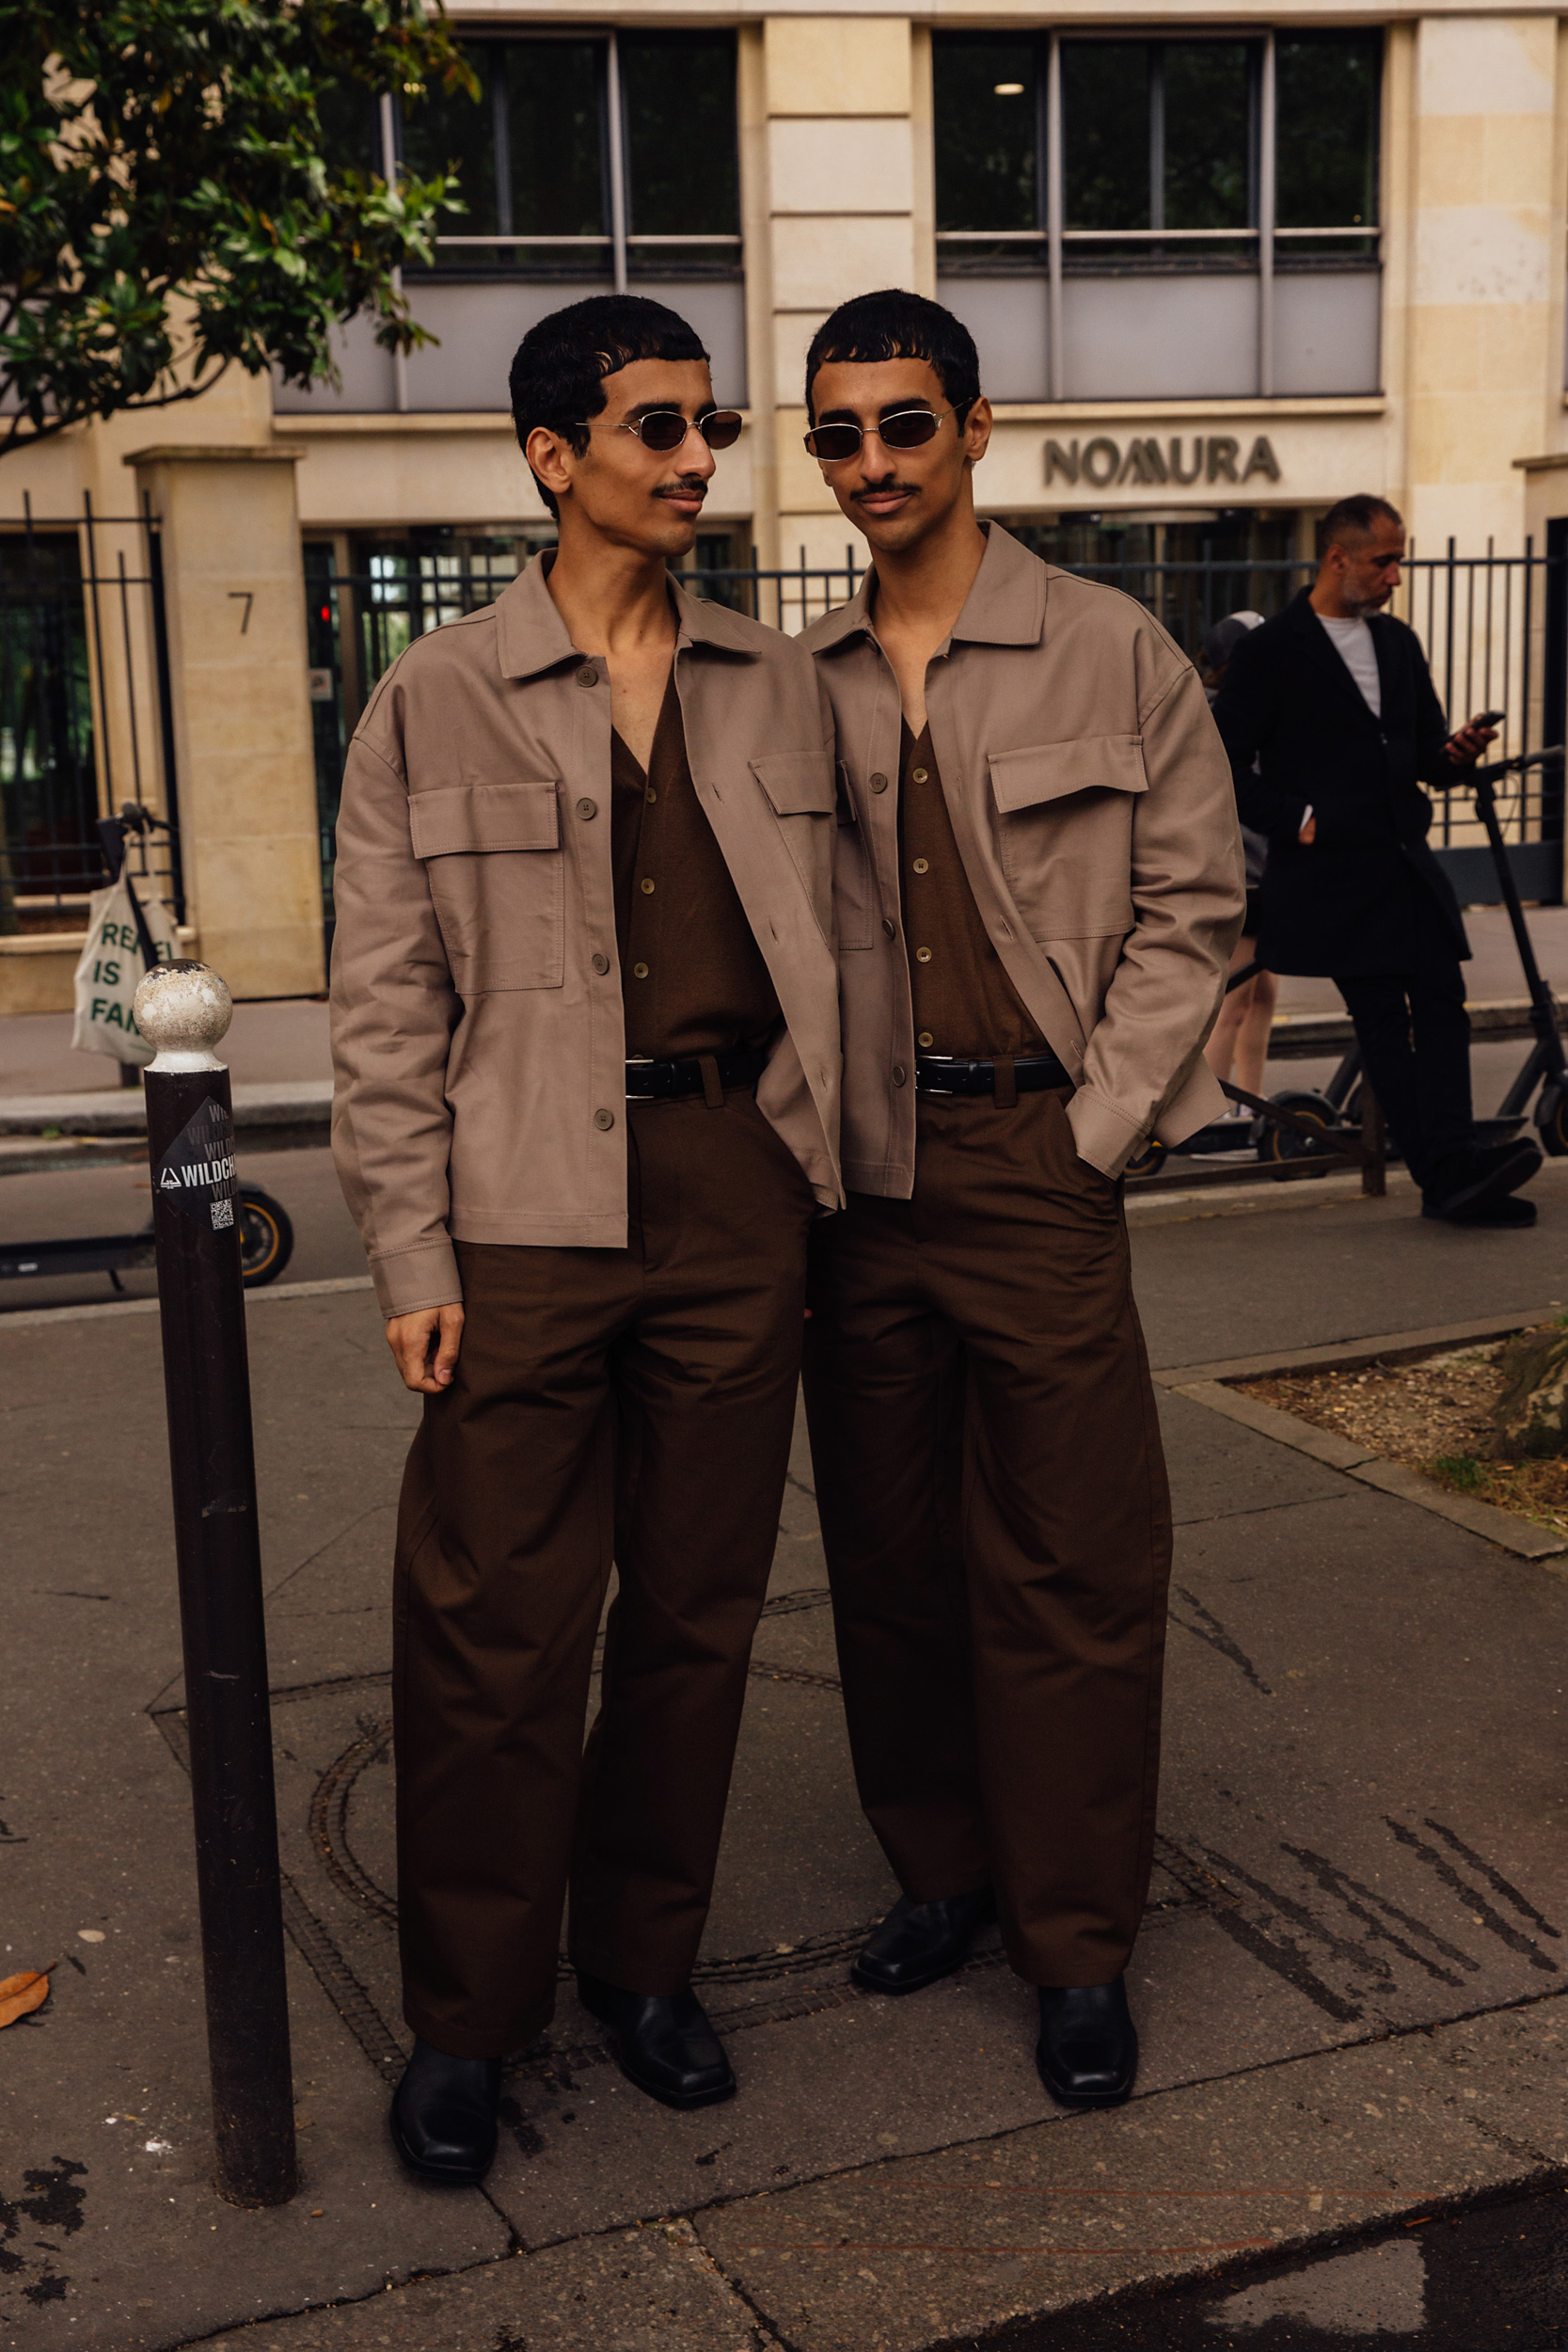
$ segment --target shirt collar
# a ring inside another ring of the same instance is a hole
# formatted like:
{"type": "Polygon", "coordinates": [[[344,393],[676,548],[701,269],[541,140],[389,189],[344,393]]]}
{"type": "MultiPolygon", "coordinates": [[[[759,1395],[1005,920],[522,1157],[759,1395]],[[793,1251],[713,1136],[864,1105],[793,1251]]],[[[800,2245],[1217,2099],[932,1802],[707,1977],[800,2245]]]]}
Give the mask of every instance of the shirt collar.
{"type": "MultiPolygon", "coordinates": [[[[499,656],[503,676],[525,679],[582,657],[548,591],[545,554],[533,558],[498,598],[499,656]]],[[[759,653],[752,625],[724,607],[691,595],[672,576],[671,586],[676,614],[679,646],[704,644],[754,658],[759,653]]]]}
{"type": "MultiPolygon", "coordinates": [[[[981,564],[952,634],[952,640],[998,644],[1023,645],[1039,644],[1043,629],[1049,568],[995,521],[982,522],[987,543],[981,564]]],[[[856,633],[873,634],[874,564],[852,598],[815,626],[814,650],[825,651],[856,633]]]]}

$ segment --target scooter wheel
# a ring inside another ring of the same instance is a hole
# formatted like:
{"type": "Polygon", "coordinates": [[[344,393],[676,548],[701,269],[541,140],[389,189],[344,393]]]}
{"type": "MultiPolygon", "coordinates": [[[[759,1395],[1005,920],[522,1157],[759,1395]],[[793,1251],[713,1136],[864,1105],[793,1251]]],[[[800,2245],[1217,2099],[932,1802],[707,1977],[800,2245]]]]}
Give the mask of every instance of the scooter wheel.
{"type": "Polygon", "coordinates": [[[259,1186],[241,1184],[238,1194],[242,1281],[246,1289],[262,1286],[277,1279],[293,1254],[293,1237],[292,1223],[281,1204],[259,1186]]]}
{"type": "Polygon", "coordinates": [[[1543,1098],[1539,1129],[1540,1141],[1544,1153],[1554,1157],[1568,1157],[1568,1092],[1554,1086],[1543,1098]]]}
{"type": "Polygon", "coordinates": [[[1156,1139],[1150,1137],[1140,1150],[1125,1164],[1124,1174],[1131,1179],[1152,1176],[1159,1173],[1168,1156],[1167,1147],[1156,1139]]]}
{"type": "MultiPolygon", "coordinates": [[[[1309,1156],[1316,1146],[1295,1129],[1262,1120],[1257,1150],[1259,1159],[1266,1165],[1282,1168],[1309,1156]]],[[[1322,1136],[1323,1145],[1332,1145],[1339,1121],[1332,1104],[1322,1094],[1286,1091],[1270,1098],[1274,1104],[1311,1125],[1322,1136]]],[[[1327,1171],[1316,1168],[1305,1171],[1314,1179],[1327,1171]]]]}

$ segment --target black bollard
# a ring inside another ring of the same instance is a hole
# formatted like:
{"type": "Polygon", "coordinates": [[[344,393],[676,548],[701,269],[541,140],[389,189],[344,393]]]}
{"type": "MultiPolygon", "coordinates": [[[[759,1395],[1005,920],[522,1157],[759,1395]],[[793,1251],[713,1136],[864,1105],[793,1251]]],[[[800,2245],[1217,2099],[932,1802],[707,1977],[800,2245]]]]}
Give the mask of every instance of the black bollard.
{"type": "Polygon", "coordinates": [[[235,1209],[234,1143],[229,1072],[211,1050],[226,1032],[231,1009],[225,985],[202,964],[177,961],[148,973],[134,1000],[137,1027],[159,1051],[144,1077],[168,1424],[218,2193],[233,2204],[253,2209],[287,2202],[297,2186],[286,1982],[245,1325],[235,1209]]]}

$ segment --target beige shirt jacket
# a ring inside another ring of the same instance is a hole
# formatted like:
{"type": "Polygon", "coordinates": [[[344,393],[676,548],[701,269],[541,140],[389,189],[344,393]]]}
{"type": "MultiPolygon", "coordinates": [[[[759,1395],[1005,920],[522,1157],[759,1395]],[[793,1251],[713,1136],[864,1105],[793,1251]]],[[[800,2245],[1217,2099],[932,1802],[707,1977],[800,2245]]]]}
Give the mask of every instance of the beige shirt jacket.
{"type": "MultiPolygon", "coordinates": [[[[452,1242],[617,1248],[627,1242],[626,1043],[612,886],[610,689],[605,665],[576,651],[536,559],[493,605],[417,640],[382,678],[349,749],[337,834],[332,1000],[335,1163],[387,1315],[461,1300],[452,1242]]],[[[824,1209],[838,1206],[839,1036],[831,898],[835,784],[828,719],[810,660],[797,642],[673,586],[678,623],[675,676],[693,781],[777,991],[785,1021],[756,1089],[760,1108],[800,1163],[824,1209]]]]}
{"type": "MultiPolygon", "coordinates": [[[[959,619],[927,672],[927,700],[933,747],[961,859],[981,918],[1016,992],[1078,1087],[1069,1109],[1080,1155],[1113,1179],[1149,1135],[1176,1144],[1225,1109],[1227,1102],[1200,1053],[1217,1013],[1245,904],[1242,850],[1229,767],[1195,670],[1165,632],[1133,598],[1044,564],[993,521],[982,564],[959,619]]],[[[834,713],[842,787],[834,877],[845,1058],[843,1168],[849,1189],[906,1199],[913,1192],[915,1143],[914,1032],[900,902],[897,809],[901,714],[898,683],[872,631],[870,576],[854,599],[804,632],[834,713]]]]}

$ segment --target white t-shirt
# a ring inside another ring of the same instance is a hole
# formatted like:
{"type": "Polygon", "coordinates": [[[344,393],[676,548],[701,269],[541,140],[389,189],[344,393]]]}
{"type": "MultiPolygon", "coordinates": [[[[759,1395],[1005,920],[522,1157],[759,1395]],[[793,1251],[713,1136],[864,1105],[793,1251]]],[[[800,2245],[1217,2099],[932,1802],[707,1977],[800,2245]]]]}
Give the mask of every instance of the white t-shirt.
{"type": "Polygon", "coordinates": [[[1333,641],[1351,675],[1374,717],[1381,718],[1381,690],[1374,645],[1367,620],[1358,618],[1333,618],[1319,615],[1323,626],[1333,641]]]}

